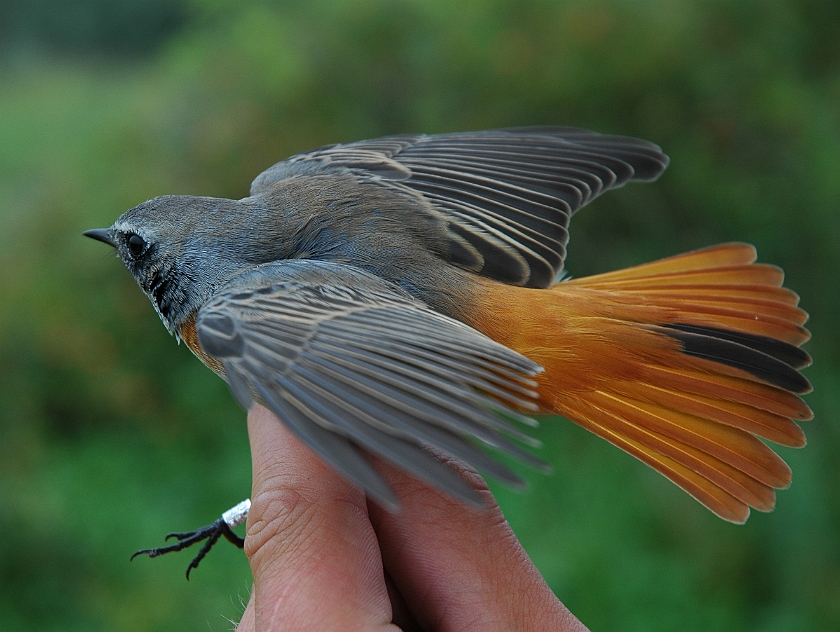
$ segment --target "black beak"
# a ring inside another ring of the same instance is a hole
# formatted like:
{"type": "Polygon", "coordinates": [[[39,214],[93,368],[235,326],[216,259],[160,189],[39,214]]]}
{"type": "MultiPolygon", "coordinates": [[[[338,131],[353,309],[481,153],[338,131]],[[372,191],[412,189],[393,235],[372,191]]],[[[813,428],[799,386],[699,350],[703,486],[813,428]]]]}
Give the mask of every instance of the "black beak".
{"type": "Polygon", "coordinates": [[[116,248],[116,244],[112,238],[109,229],[92,229],[84,232],[83,235],[90,238],[100,241],[109,245],[116,248]]]}

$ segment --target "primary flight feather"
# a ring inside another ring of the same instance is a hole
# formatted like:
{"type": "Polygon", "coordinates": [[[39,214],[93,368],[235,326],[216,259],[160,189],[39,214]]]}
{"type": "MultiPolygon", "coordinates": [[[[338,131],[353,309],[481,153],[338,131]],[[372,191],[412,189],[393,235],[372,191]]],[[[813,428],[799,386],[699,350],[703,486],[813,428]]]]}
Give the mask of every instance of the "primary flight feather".
{"type": "Polygon", "coordinates": [[[659,147],[647,141],[568,128],[542,127],[424,136],[399,136],[325,147],[281,161],[255,178],[248,198],[233,200],[185,196],[157,197],[126,212],[111,227],[85,233],[112,245],[152,302],[167,328],[228,383],[240,404],[264,403],[320,456],[387,507],[399,502],[364,455],[374,453],[469,503],[479,502],[474,492],[426,449],[442,450],[514,485],[521,479],[477,446],[485,445],[539,467],[547,467],[519,445],[530,441],[522,429],[533,414],[560,414],[649,464],[724,519],[743,523],[752,508],[765,511],[773,508],[776,490],[790,484],[790,469],[761,439],[799,448],[806,440],[797,423],[813,416],[800,396],[811,388],[800,372],[811,360],[800,347],[809,337],[796,294],[784,288],[780,269],[756,262],[755,250],[746,244],[726,244],[611,273],[561,282],[571,215],[598,195],[633,180],[654,181],[669,163],[659,147]]]}

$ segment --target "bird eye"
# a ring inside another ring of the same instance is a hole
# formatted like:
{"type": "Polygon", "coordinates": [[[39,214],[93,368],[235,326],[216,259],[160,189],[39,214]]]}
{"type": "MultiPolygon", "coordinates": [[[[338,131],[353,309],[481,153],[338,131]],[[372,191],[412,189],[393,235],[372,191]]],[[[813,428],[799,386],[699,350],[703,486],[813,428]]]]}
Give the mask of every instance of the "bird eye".
{"type": "Polygon", "coordinates": [[[146,243],[143,238],[136,234],[131,234],[128,238],[126,243],[130,254],[133,258],[136,258],[143,254],[143,253],[146,248],[146,243]]]}

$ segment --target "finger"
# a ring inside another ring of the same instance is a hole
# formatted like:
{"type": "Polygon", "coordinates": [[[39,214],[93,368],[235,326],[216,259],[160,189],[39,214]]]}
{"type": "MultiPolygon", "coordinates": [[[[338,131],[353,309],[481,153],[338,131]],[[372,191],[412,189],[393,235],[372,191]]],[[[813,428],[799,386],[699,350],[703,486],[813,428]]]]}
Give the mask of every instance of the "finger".
{"type": "MultiPolygon", "coordinates": [[[[386,574],[385,578],[389,596],[392,605],[393,613],[393,623],[403,632],[421,632],[421,629],[414,619],[408,607],[397,590],[392,580],[386,574]]],[[[235,632],[255,632],[256,630],[254,603],[254,598],[250,599],[237,627],[235,632]]]]}
{"type": "Polygon", "coordinates": [[[254,579],[252,598],[244,619],[257,632],[268,630],[388,630],[392,615],[376,537],[368,518],[364,494],[337,474],[294,437],[270,411],[255,405],[248,417],[253,465],[252,504],[248,518],[245,550],[250,562],[254,579]]]}
{"type": "Polygon", "coordinates": [[[585,628],[554,595],[519,543],[481,477],[458,463],[452,463],[463,477],[487,499],[487,509],[470,509],[386,463],[377,461],[377,468],[384,473],[403,504],[400,514],[391,514],[370,503],[369,512],[378,536],[385,567],[422,629],[465,632],[495,630],[554,630],[572,632],[585,632],[585,628]]]}
{"type": "Polygon", "coordinates": [[[249,601],[247,606],[239,622],[235,628],[235,632],[257,632],[254,610],[254,601],[253,596],[249,601]]]}
{"type": "Polygon", "coordinates": [[[393,623],[403,632],[421,632],[422,629],[414,617],[410,608],[399,591],[393,580],[386,571],[385,574],[385,579],[393,614],[393,623]]]}

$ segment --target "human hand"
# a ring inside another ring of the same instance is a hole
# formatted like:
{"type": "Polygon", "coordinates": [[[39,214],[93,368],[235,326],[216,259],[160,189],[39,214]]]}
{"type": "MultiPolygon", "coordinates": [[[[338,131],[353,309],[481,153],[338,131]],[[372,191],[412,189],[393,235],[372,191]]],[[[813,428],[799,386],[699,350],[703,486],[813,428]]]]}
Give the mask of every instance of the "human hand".
{"type": "Polygon", "coordinates": [[[456,463],[455,468],[487,500],[487,510],[470,509],[380,460],[375,463],[402,502],[402,510],[394,515],[367,501],[365,495],[314,455],[266,409],[256,405],[247,415],[253,463],[253,490],[245,546],[255,583],[238,632],[263,632],[281,630],[380,630],[393,632],[421,630],[494,631],[528,630],[582,632],[587,630],[556,597],[522,548],[479,474],[456,463]]]}

